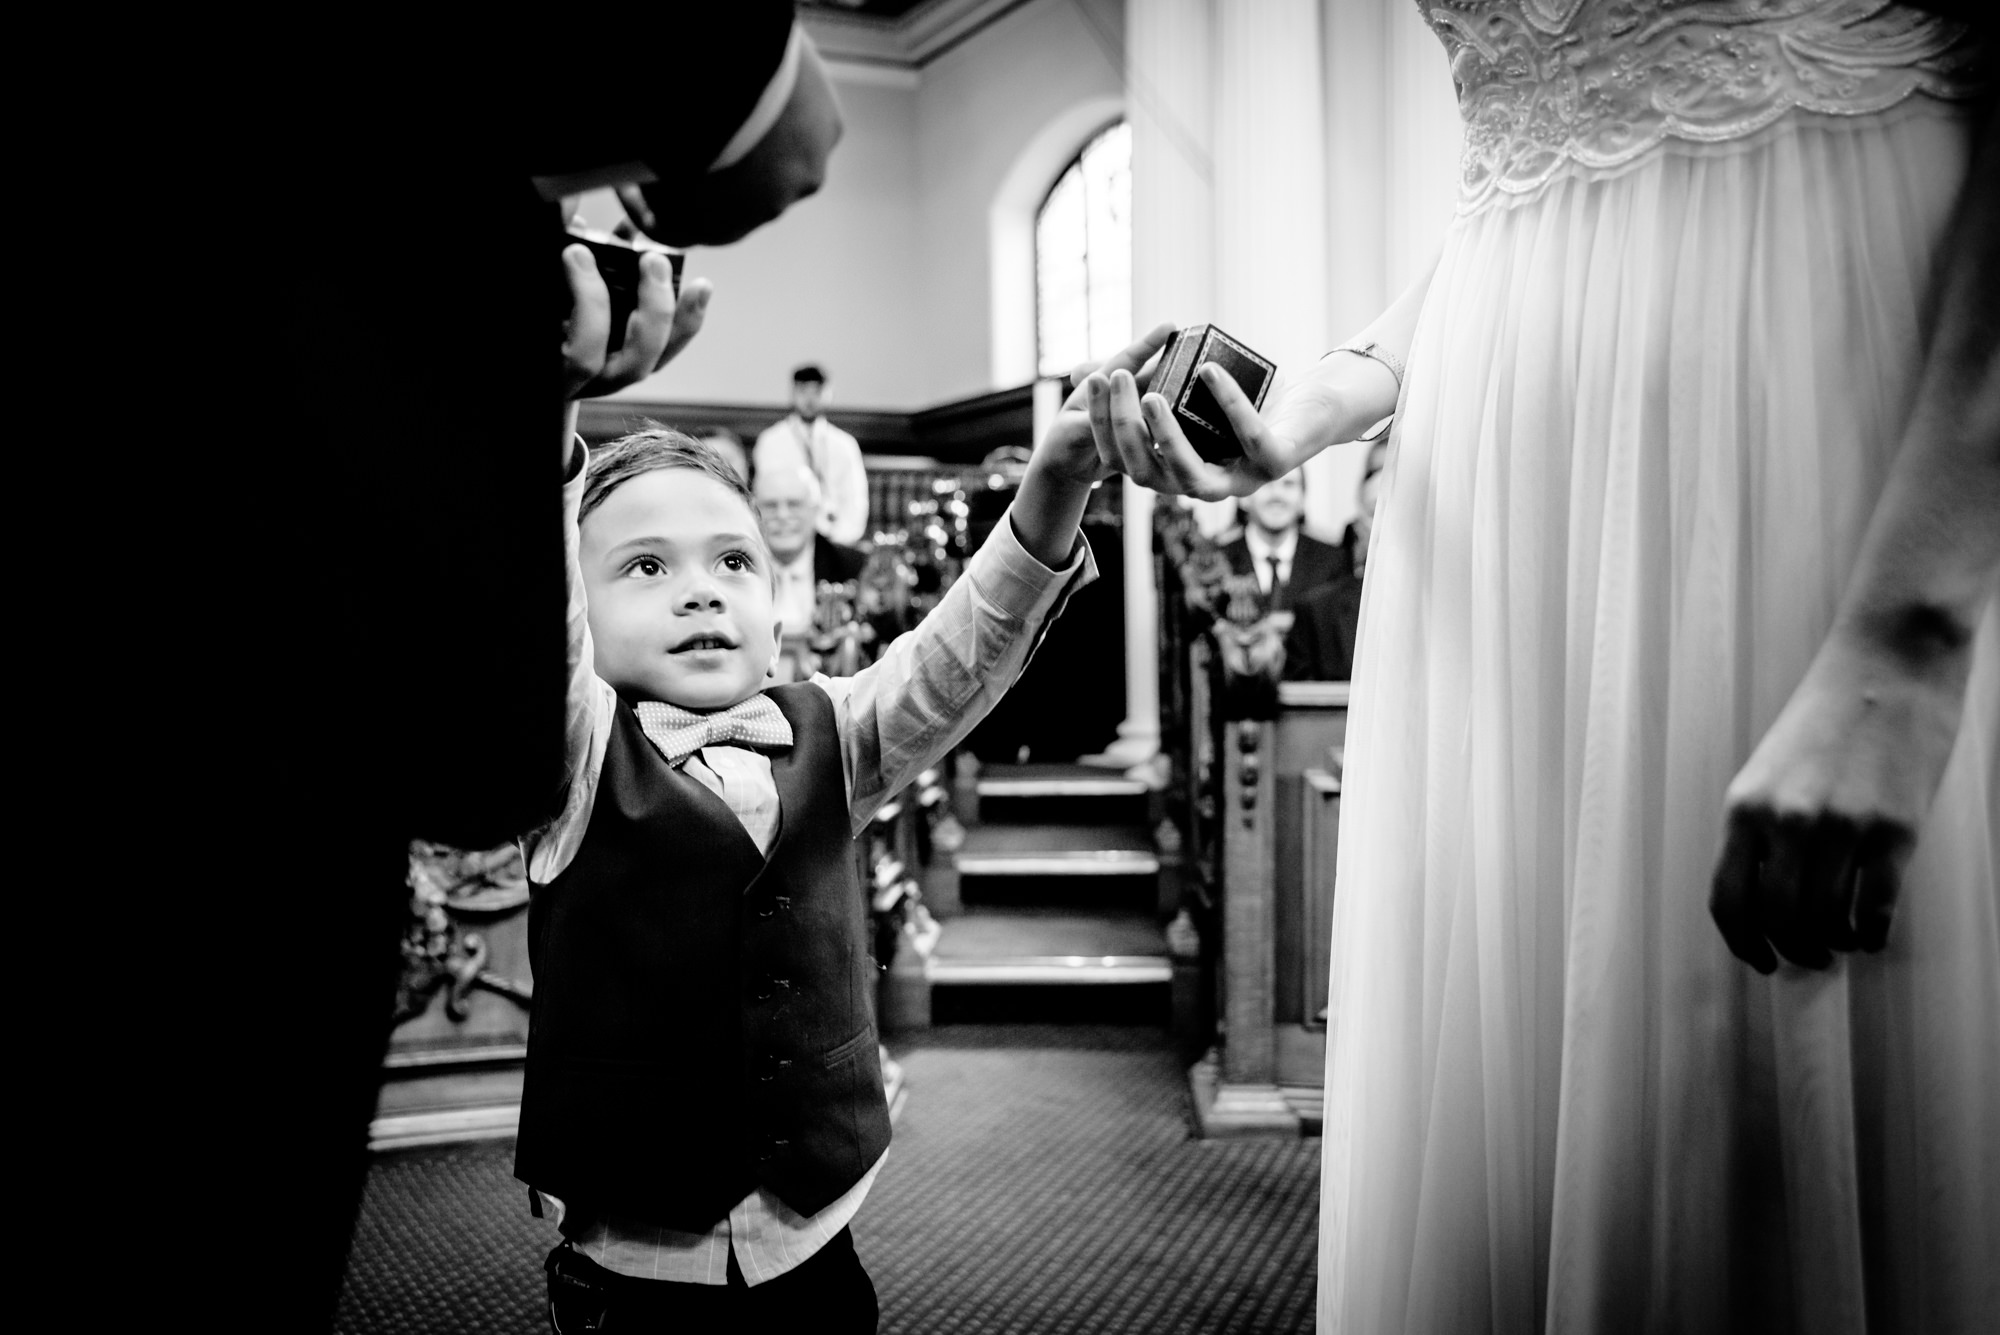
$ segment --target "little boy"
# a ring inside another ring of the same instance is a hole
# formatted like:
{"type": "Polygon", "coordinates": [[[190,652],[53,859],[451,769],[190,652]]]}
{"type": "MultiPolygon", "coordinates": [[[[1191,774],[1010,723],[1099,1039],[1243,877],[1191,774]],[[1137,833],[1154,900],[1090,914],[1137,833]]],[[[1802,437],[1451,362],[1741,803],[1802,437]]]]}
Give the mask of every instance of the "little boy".
{"type": "MultiPolygon", "coordinates": [[[[1092,483],[1103,475],[1079,390],[1040,442],[1005,521],[931,615],[856,677],[767,686],[779,649],[771,564],[747,488],[714,450],[666,429],[642,431],[589,454],[570,444],[563,496],[570,536],[569,781],[562,815],[527,841],[535,993],[516,1164],[539,1212],[554,1214],[565,1239],[548,1258],[552,1322],[562,1331],[609,1328],[765,1329],[790,1320],[819,1335],[876,1329],[876,1298],[846,1229],[878,1172],[890,1138],[873,1015],[875,976],[850,841],[882,803],[964,737],[1014,680],[1068,596],[1096,575],[1077,526],[1092,483]]],[[[1163,327],[1108,364],[1136,370],[1163,342],[1163,327]]]]}

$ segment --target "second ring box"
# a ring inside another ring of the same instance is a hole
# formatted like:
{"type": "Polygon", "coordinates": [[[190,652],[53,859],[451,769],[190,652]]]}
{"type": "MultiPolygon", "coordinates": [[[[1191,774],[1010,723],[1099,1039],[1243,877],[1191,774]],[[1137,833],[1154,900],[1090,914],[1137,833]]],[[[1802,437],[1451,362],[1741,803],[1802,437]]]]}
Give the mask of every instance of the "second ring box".
{"type": "Polygon", "coordinates": [[[1204,323],[1177,330],[1162,350],[1148,391],[1160,394],[1169,405],[1180,428],[1201,458],[1214,463],[1241,456],[1243,450],[1217,398],[1194,372],[1205,362],[1214,362],[1234,379],[1254,407],[1261,408],[1275,376],[1275,364],[1212,325],[1204,323]]]}

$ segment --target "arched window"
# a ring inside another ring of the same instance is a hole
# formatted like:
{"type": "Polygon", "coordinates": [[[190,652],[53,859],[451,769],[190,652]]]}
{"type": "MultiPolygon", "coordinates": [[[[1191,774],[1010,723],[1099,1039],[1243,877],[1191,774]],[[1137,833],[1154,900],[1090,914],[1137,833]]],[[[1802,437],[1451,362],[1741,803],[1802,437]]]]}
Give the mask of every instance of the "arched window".
{"type": "Polygon", "coordinates": [[[1105,358],[1130,342],[1131,297],[1130,128],[1122,120],[1095,135],[1058,177],[1037,213],[1035,233],[1038,369],[1043,376],[1066,374],[1080,362],[1105,358]]]}

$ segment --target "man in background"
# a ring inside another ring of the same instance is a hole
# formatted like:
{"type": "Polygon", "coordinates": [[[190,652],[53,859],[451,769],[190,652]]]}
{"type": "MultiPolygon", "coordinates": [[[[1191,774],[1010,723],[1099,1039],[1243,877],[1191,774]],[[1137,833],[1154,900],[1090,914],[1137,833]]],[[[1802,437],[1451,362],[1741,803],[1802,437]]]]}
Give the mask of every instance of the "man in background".
{"type": "Polygon", "coordinates": [[[1358,513],[1345,530],[1339,549],[1343,566],[1330,581],[1300,596],[1294,606],[1294,620],[1285,640],[1284,679],[1345,681],[1351,679],[1362,587],[1372,532],[1372,521],[1387,449],[1386,438],[1372,444],[1357,490],[1358,513]]]}
{"type": "Polygon", "coordinates": [[[1242,534],[1221,547],[1234,572],[1256,577],[1264,612],[1291,610],[1303,594],[1333,579],[1347,564],[1341,549],[1306,535],[1300,528],[1305,506],[1305,485],[1302,472],[1296,470],[1265,484],[1242,501],[1246,521],[1242,534]]]}
{"type": "Polygon", "coordinates": [[[794,461],[782,461],[757,469],[753,492],[762,531],[774,562],[775,578],[774,608],[787,638],[809,634],[812,629],[819,581],[843,582],[858,579],[867,559],[861,550],[835,542],[815,528],[822,506],[821,485],[812,470],[794,461]]]}
{"type": "Polygon", "coordinates": [[[818,365],[807,364],[793,371],[791,391],[792,413],[760,434],[753,451],[753,467],[758,474],[790,464],[806,466],[819,481],[822,507],[815,527],[835,542],[850,545],[860,542],[868,531],[869,511],[868,481],[859,444],[854,436],[828,422],[822,410],[828,396],[826,375],[818,365]]]}

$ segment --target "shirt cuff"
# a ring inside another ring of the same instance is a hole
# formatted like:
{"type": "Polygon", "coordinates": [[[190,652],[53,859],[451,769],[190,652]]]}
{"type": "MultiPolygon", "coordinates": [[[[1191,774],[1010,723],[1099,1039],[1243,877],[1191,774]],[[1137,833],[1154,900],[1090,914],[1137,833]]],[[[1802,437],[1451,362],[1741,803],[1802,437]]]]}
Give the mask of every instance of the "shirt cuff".
{"type": "Polygon", "coordinates": [[[1080,531],[1074,539],[1070,557],[1063,567],[1052,570],[1027,552],[1014,530],[1011,510],[974,556],[965,575],[991,605],[1005,615],[1030,624],[1052,617],[1067,598],[1099,577],[1093,555],[1080,531]]]}

